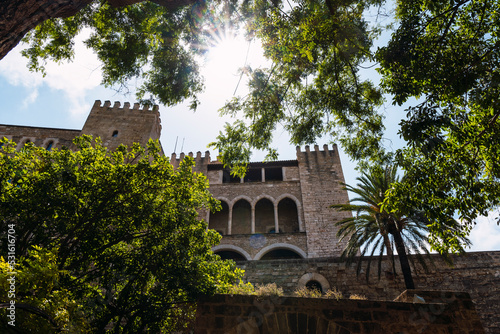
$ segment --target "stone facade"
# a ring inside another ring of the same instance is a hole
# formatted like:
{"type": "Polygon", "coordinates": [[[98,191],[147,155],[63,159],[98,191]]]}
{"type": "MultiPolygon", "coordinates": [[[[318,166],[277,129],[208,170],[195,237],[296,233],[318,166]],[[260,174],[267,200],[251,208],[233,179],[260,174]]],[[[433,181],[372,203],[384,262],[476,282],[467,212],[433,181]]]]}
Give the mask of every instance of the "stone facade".
{"type": "Polygon", "coordinates": [[[81,131],[81,134],[86,134],[101,138],[105,146],[112,150],[116,149],[121,144],[130,146],[134,143],[146,144],[150,138],[155,140],[160,138],[161,130],[161,126],[159,110],[158,106],[154,106],[151,110],[146,106],[141,109],[139,103],[135,103],[131,109],[130,103],[126,102],[123,107],[116,101],[112,107],[110,101],[106,101],[102,107],[100,101],[95,101],[90,113],[81,131]]]}
{"type": "MultiPolygon", "coordinates": [[[[249,163],[247,176],[242,180],[231,175],[218,160],[212,161],[208,152],[202,157],[199,151],[196,156],[190,153],[196,162],[195,171],[205,174],[209,178],[211,194],[221,201],[223,210],[214,214],[207,214],[204,218],[209,222],[209,227],[219,231],[223,237],[221,243],[213,250],[223,257],[239,260],[256,260],[274,258],[313,258],[340,255],[344,244],[337,243],[335,222],[347,217],[345,212],[339,212],[329,208],[333,204],[348,202],[347,192],[343,187],[344,178],[338,151],[335,145],[330,149],[326,144],[321,151],[317,144],[312,151],[307,145],[304,152],[297,146],[297,159],[264,163],[249,163]]],[[[176,168],[185,156],[172,154],[171,162],[176,168]]]]}
{"type": "MultiPolygon", "coordinates": [[[[238,260],[254,260],[276,258],[313,258],[339,255],[343,246],[335,241],[337,230],[333,223],[346,217],[346,213],[336,211],[330,208],[331,204],[344,203],[348,200],[347,192],[341,184],[344,178],[338,151],[335,145],[330,148],[325,145],[321,150],[317,145],[311,150],[307,145],[304,151],[297,147],[297,159],[293,160],[264,163],[251,163],[246,177],[242,180],[235,178],[216,160],[212,161],[208,150],[203,158],[200,151],[195,155],[188,153],[196,162],[195,171],[205,174],[210,182],[212,194],[222,202],[223,211],[211,214],[207,213],[202,216],[209,222],[209,227],[218,230],[223,236],[222,242],[214,250],[223,257],[238,260]]],[[[145,145],[149,139],[159,139],[161,131],[160,117],[157,105],[151,110],[147,107],[140,108],[139,104],[124,103],[123,108],[118,101],[112,105],[110,101],[95,101],[82,130],[72,130],[0,125],[0,136],[9,138],[18,143],[18,149],[29,142],[48,149],[65,147],[72,148],[72,139],[79,135],[86,134],[101,138],[104,145],[112,151],[121,144],[130,145],[135,142],[145,145]]],[[[175,152],[170,159],[175,168],[186,156],[182,152],[178,158],[175,152]]]]}
{"type": "Polygon", "coordinates": [[[351,333],[368,334],[402,333],[409,334],[452,334],[457,333],[480,334],[484,332],[468,293],[452,292],[408,290],[394,301],[315,299],[309,298],[218,295],[200,300],[198,304],[194,334],[232,334],[243,333],[247,334],[274,333],[284,334],[311,333],[347,334],[351,333]],[[415,295],[424,297],[424,303],[414,303],[415,295]]]}
{"type": "Polygon", "coordinates": [[[0,124],[0,138],[5,137],[17,143],[19,149],[25,144],[30,142],[34,144],[48,149],[65,147],[69,148],[73,148],[72,139],[83,134],[91,135],[95,137],[99,136],[105,146],[112,150],[116,149],[121,143],[129,146],[136,141],[142,145],[146,144],[150,138],[155,140],[160,138],[161,130],[160,114],[157,105],[151,110],[147,107],[139,108],[139,104],[135,103],[131,109],[129,103],[124,103],[123,109],[118,101],[111,107],[111,101],[105,101],[101,107],[101,101],[96,100],[84,125],[82,130],[75,130],[37,127],[6,125],[0,124]]]}
{"type": "MultiPolygon", "coordinates": [[[[323,290],[330,288],[336,288],[347,297],[354,293],[366,296],[370,300],[391,300],[397,297],[405,288],[404,281],[402,275],[392,277],[388,261],[382,261],[382,274],[379,281],[378,276],[377,264],[373,262],[369,277],[366,281],[366,271],[367,259],[362,264],[363,271],[357,277],[355,264],[348,267],[337,257],[328,258],[276,260],[262,261],[246,261],[238,262],[239,266],[245,270],[246,280],[256,284],[274,283],[283,288],[285,293],[291,295],[296,288],[303,286],[305,282],[313,280],[320,284],[323,290]]],[[[433,256],[434,266],[430,266],[428,273],[419,267],[413,269],[414,280],[417,289],[444,290],[464,291],[470,294],[478,312],[482,323],[487,333],[496,334],[500,332],[500,252],[472,252],[457,256],[453,256],[453,266],[449,266],[437,255],[433,256]]]]}

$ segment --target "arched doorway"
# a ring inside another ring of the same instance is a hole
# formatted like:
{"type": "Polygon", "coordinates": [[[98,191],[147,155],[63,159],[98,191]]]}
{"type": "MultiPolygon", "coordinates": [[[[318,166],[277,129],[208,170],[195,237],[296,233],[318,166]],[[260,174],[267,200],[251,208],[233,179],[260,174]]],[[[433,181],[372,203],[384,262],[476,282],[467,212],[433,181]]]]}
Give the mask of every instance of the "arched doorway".
{"type": "Polygon", "coordinates": [[[265,260],[284,259],[301,259],[302,257],[301,255],[292,250],[288,249],[280,248],[275,249],[271,250],[263,255],[260,259],[261,260],[265,260]]]}
{"type": "Polygon", "coordinates": [[[224,260],[228,260],[228,259],[236,261],[246,261],[247,259],[241,254],[237,252],[228,250],[222,250],[214,253],[218,255],[224,260]]]}

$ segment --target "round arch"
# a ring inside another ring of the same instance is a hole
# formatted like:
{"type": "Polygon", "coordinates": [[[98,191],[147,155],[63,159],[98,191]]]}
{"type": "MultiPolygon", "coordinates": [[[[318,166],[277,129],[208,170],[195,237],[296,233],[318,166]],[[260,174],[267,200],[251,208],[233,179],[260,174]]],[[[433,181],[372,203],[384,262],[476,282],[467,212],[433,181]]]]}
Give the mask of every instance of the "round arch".
{"type": "Polygon", "coordinates": [[[308,282],[314,281],[318,282],[321,286],[323,292],[326,293],[329,289],[330,291],[330,285],[328,281],[323,275],[316,273],[305,273],[299,280],[297,284],[297,288],[301,288],[305,287],[308,282]]]}
{"type": "Polygon", "coordinates": [[[270,251],[277,249],[283,249],[290,250],[298,254],[303,258],[307,258],[307,254],[301,249],[298,247],[294,245],[283,243],[276,243],[271,245],[270,245],[263,248],[255,255],[254,260],[260,260],[264,255],[270,251]]]}
{"type": "Polygon", "coordinates": [[[255,212],[254,219],[255,233],[269,233],[269,230],[276,228],[275,219],[275,206],[273,201],[266,197],[263,197],[255,203],[254,208],[254,214],[255,212]]]}
{"type": "Polygon", "coordinates": [[[214,247],[213,246],[212,250],[214,253],[220,251],[232,251],[238,253],[244,257],[249,261],[253,259],[252,258],[250,254],[240,247],[232,245],[218,245],[214,247]]]}
{"type": "Polygon", "coordinates": [[[25,137],[22,137],[17,146],[17,150],[19,150],[23,148],[25,144],[30,143],[30,142],[34,144],[35,144],[36,137],[29,137],[23,136],[25,137]]]}
{"type": "Polygon", "coordinates": [[[217,196],[219,197],[215,197],[218,201],[225,202],[229,205],[227,206],[231,206],[232,205],[232,201],[227,198],[222,196],[217,196]]]}
{"type": "Polygon", "coordinates": [[[42,147],[48,149],[49,147],[48,146],[52,141],[52,146],[50,148],[51,149],[55,148],[58,143],[58,139],[56,138],[47,138],[43,141],[42,146],[42,147]]]}

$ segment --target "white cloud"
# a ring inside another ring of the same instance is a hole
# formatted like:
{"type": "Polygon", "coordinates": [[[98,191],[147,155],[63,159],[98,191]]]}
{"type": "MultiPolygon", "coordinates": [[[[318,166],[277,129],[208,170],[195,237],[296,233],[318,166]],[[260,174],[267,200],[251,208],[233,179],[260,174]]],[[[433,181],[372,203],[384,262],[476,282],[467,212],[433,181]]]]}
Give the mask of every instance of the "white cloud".
{"type": "Polygon", "coordinates": [[[30,104],[34,104],[38,96],[39,88],[46,86],[53,90],[60,91],[71,102],[67,110],[74,115],[79,115],[88,113],[88,107],[81,107],[88,103],[86,95],[90,90],[100,86],[102,75],[99,69],[99,62],[96,56],[91,50],[87,49],[82,42],[90,32],[84,32],[75,39],[75,56],[72,62],[66,62],[59,64],[50,61],[45,67],[47,73],[44,78],[41,73],[34,73],[29,71],[26,66],[27,60],[19,54],[25,46],[20,44],[8,54],[0,63],[0,75],[4,77],[10,85],[24,87],[28,92],[26,98],[23,99],[23,107],[27,108],[30,104]]]}
{"type": "Polygon", "coordinates": [[[473,244],[470,250],[475,251],[500,250],[500,226],[495,223],[499,220],[500,210],[496,210],[489,213],[488,216],[482,216],[477,219],[476,222],[477,223],[472,230],[470,235],[470,239],[473,244]]]}
{"type": "Polygon", "coordinates": [[[24,109],[28,109],[29,105],[33,104],[36,100],[37,99],[39,94],[38,87],[35,87],[27,97],[23,100],[22,107],[24,109]]]}

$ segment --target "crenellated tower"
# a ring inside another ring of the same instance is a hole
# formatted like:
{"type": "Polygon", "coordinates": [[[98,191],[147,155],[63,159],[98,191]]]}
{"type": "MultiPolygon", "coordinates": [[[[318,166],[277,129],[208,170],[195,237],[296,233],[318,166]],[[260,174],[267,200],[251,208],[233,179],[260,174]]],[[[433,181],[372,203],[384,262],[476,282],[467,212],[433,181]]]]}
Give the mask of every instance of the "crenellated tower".
{"type": "Polygon", "coordinates": [[[318,145],[314,145],[314,151],[311,151],[309,146],[305,146],[305,151],[301,151],[300,147],[297,147],[297,158],[299,170],[300,187],[302,196],[305,227],[307,235],[307,245],[309,257],[339,256],[345,245],[339,244],[336,235],[338,229],[334,225],[334,223],[350,216],[348,212],[339,212],[329,207],[333,204],[343,204],[348,203],[348,195],[342,184],[345,182],[338,150],[335,144],[330,150],[327,145],[323,145],[323,150],[319,149],[318,145]]]}
{"type": "Polygon", "coordinates": [[[110,101],[105,101],[101,107],[101,100],[96,100],[84,125],[81,134],[87,134],[96,137],[98,136],[102,139],[104,146],[111,150],[115,149],[121,144],[129,146],[136,142],[145,145],[150,138],[156,140],[160,138],[161,130],[159,108],[156,104],[151,110],[147,105],[140,109],[140,103],[134,103],[133,107],[126,101],[122,108],[120,102],[115,102],[112,107],[110,101]]]}

